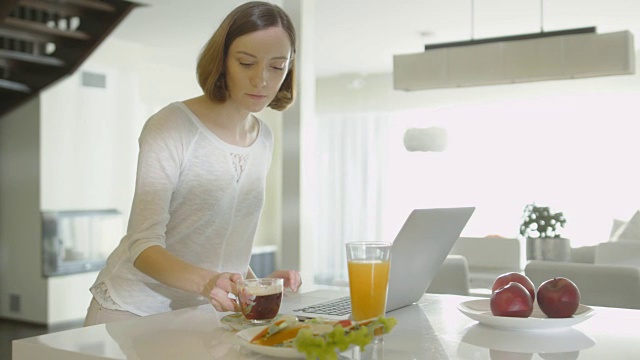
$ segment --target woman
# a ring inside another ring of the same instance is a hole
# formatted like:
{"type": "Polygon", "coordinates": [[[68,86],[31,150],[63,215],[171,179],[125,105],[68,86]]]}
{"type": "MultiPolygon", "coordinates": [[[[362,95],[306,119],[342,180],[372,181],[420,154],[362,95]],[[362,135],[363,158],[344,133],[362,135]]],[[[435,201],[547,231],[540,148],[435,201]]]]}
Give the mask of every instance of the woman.
{"type": "MultiPolygon", "coordinates": [[[[268,106],[277,110],[285,110],[294,100],[294,60],[296,39],[295,30],[287,14],[278,6],[263,2],[250,2],[239,6],[227,16],[202,50],[197,65],[197,76],[204,95],[184,101],[171,103],[149,118],[139,138],[140,147],[135,191],[127,233],[112,254],[90,290],[94,296],[84,325],[91,325],[174,310],[210,302],[217,311],[238,311],[238,304],[228,295],[235,292],[234,283],[243,277],[255,277],[249,266],[252,245],[263,204],[266,176],[271,160],[274,136],[267,125],[252,114],[268,106]]],[[[285,285],[296,292],[301,283],[299,272],[291,270],[278,270],[269,276],[285,278],[285,285]]]]}

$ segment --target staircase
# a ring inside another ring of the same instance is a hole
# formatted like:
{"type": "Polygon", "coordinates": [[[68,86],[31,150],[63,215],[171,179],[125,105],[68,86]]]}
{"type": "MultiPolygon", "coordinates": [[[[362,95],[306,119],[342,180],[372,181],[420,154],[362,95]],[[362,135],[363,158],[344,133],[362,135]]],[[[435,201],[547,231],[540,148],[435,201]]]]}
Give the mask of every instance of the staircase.
{"type": "Polygon", "coordinates": [[[29,99],[38,95],[40,91],[62,78],[73,73],[82,63],[132,10],[139,4],[123,0],[0,0],[0,117],[29,99]]]}

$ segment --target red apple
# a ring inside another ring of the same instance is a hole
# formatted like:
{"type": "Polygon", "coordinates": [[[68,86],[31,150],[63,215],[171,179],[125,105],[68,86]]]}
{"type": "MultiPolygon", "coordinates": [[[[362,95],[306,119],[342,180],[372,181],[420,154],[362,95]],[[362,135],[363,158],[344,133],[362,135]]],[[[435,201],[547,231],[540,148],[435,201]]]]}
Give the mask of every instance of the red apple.
{"type": "Polygon", "coordinates": [[[571,317],[576,311],[580,303],[580,293],[578,287],[569,279],[561,277],[557,277],[544,282],[538,287],[537,297],[538,305],[544,314],[551,318],[564,318],[571,317]]]}
{"type": "Polygon", "coordinates": [[[492,288],[492,292],[512,282],[517,282],[524,286],[529,293],[533,301],[535,302],[535,287],[532,281],[528,277],[523,274],[515,272],[510,272],[501,275],[497,277],[493,284],[492,288]]]}
{"type": "Polygon", "coordinates": [[[533,310],[533,301],[527,289],[519,283],[515,282],[510,282],[510,283],[498,289],[492,293],[490,300],[490,306],[492,314],[496,316],[519,317],[525,318],[530,316],[533,310]]]}

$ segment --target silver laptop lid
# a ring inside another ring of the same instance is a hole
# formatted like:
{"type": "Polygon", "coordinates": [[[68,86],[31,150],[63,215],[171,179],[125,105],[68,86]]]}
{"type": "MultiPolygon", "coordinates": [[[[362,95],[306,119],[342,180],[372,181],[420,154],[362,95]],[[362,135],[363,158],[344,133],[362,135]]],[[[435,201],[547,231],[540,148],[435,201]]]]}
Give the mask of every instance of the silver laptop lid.
{"type": "Polygon", "coordinates": [[[412,211],[405,223],[393,242],[387,304],[386,311],[388,312],[412,304],[420,299],[424,294],[475,210],[474,207],[456,208],[417,209],[412,211]]]}
{"type": "MultiPolygon", "coordinates": [[[[415,303],[423,296],[475,209],[476,208],[443,208],[439,209],[418,209],[412,211],[393,242],[387,304],[387,312],[415,303]]],[[[328,306],[335,311],[334,301],[348,294],[348,287],[346,291],[326,290],[317,290],[289,297],[283,304],[281,308],[281,313],[295,315],[302,319],[307,318],[320,317],[333,320],[340,320],[348,318],[349,314],[334,314],[330,311],[316,312],[328,306]]]]}

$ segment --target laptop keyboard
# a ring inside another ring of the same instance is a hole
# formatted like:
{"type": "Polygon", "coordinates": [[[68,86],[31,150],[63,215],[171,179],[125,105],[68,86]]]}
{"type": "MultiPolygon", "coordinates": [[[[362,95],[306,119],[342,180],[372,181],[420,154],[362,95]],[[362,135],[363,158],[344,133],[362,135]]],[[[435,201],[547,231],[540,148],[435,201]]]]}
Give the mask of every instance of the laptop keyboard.
{"type": "Polygon", "coordinates": [[[350,297],[347,296],[326,302],[295,310],[296,311],[307,313],[311,313],[321,315],[328,315],[341,316],[350,314],[351,310],[350,297]]]}

